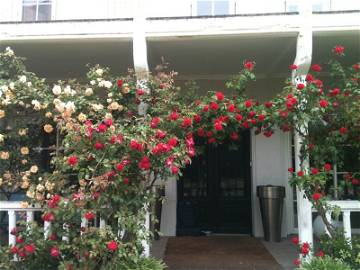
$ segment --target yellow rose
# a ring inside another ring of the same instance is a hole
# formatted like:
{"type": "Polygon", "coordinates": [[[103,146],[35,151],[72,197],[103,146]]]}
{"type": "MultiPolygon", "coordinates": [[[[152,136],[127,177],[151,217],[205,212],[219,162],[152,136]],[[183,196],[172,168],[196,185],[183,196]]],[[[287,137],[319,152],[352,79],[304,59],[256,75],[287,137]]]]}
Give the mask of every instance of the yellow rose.
{"type": "Polygon", "coordinates": [[[82,122],[86,121],[87,117],[85,114],[81,113],[78,115],[78,119],[81,123],[82,122]]]}
{"type": "Polygon", "coordinates": [[[47,124],[45,125],[44,126],[44,130],[46,133],[50,133],[55,129],[51,126],[53,125],[47,124]]]}
{"type": "Polygon", "coordinates": [[[3,118],[5,115],[5,111],[4,110],[0,110],[0,118],[3,118]]]}
{"type": "Polygon", "coordinates": [[[34,174],[38,172],[38,166],[35,165],[31,166],[30,171],[30,172],[34,174]]]}
{"type": "Polygon", "coordinates": [[[20,151],[22,155],[28,155],[29,153],[29,148],[27,147],[21,147],[20,151]]]}
{"type": "Polygon", "coordinates": [[[36,200],[41,201],[43,201],[45,198],[43,194],[39,193],[37,193],[36,196],[36,200]]]}
{"type": "Polygon", "coordinates": [[[26,196],[30,198],[34,198],[34,192],[30,190],[29,189],[26,193],[26,196]]]}
{"type": "Polygon", "coordinates": [[[25,136],[27,133],[28,129],[24,128],[23,129],[19,129],[18,134],[21,136],[25,136]]]}
{"type": "Polygon", "coordinates": [[[23,189],[27,189],[30,185],[30,182],[28,181],[23,181],[21,185],[22,190],[23,189]]]}
{"type": "Polygon", "coordinates": [[[125,94],[128,94],[130,91],[130,86],[129,88],[128,84],[123,84],[122,92],[125,94]]]}
{"type": "Polygon", "coordinates": [[[51,118],[53,114],[50,112],[46,112],[45,117],[50,118],[51,118]]]}
{"type": "Polygon", "coordinates": [[[24,165],[27,164],[28,161],[25,159],[24,159],[20,162],[24,165]]]}
{"type": "Polygon", "coordinates": [[[10,155],[9,152],[1,151],[0,154],[0,158],[4,160],[5,160],[9,159],[10,155]]]}

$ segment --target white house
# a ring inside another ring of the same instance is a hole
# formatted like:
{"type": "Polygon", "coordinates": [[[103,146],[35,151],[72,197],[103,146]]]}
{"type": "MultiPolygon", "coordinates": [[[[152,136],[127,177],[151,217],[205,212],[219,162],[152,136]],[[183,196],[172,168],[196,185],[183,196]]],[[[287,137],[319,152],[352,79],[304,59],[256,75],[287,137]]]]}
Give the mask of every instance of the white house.
{"type": "MultiPolygon", "coordinates": [[[[254,60],[257,64],[256,70],[258,81],[250,86],[247,94],[262,101],[272,97],[281,90],[284,78],[291,76],[288,66],[294,62],[303,67],[303,74],[294,74],[300,77],[305,74],[310,64],[322,61],[333,46],[339,44],[345,47],[349,61],[360,59],[360,0],[271,0],[135,0],[0,0],[0,50],[10,45],[18,55],[27,57],[27,64],[29,69],[50,80],[72,77],[84,78],[87,63],[98,63],[109,66],[116,72],[126,72],[128,67],[135,67],[135,71],[151,70],[164,58],[179,73],[178,80],[180,84],[190,79],[197,81],[202,89],[220,89],[227,78],[238,72],[244,59],[254,60]]],[[[256,186],[263,184],[281,185],[286,187],[282,237],[299,231],[302,240],[312,241],[311,210],[308,202],[296,194],[288,183],[287,167],[291,167],[297,148],[297,140],[293,141],[289,134],[277,132],[270,139],[252,134],[244,141],[242,154],[235,155],[227,161],[228,154],[219,159],[220,153],[212,154],[213,159],[196,163],[190,175],[191,181],[169,181],[166,187],[166,200],[162,211],[161,231],[166,235],[187,234],[199,230],[209,229],[217,232],[246,233],[260,238],[263,234],[258,200],[256,196],[256,186]],[[201,225],[193,221],[201,220],[201,225]]]]}

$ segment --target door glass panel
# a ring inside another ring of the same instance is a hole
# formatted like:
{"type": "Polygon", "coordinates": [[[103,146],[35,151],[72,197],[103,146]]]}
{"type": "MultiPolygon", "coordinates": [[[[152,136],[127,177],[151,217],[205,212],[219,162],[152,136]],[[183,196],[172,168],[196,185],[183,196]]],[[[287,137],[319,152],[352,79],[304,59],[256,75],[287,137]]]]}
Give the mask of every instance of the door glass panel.
{"type": "Polygon", "coordinates": [[[35,21],[36,19],[36,9],[37,1],[35,0],[23,0],[23,8],[22,21],[35,21]]]}
{"type": "Polygon", "coordinates": [[[214,4],[214,15],[228,15],[229,13],[229,1],[215,1],[214,4]]]}
{"type": "Polygon", "coordinates": [[[198,1],[197,4],[197,15],[200,16],[212,15],[212,1],[198,1]]]}
{"type": "Polygon", "coordinates": [[[208,186],[207,177],[208,179],[207,170],[207,165],[205,160],[203,156],[198,156],[193,160],[192,164],[187,166],[184,171],[182,180],[183,182],[183,197],[185,198],[206,197],[208,194],[208,186]]]}
{"type": "Polygon", "coordinates": [[[51,5],[40,5],[39,8],[38,13],[39,11],[38,16],[38,21],[46,21],[51,20],[51,5]]]}

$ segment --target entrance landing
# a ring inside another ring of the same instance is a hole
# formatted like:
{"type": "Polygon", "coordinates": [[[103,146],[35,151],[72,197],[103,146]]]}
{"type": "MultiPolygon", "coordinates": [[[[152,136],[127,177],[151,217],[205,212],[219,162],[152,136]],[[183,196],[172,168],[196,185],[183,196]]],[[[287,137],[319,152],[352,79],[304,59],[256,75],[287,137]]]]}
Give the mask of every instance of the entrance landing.
{"type": "Polygon", "coordinates": [[[165,249],[164,260],[169,270],[245,270],[282,270],[282,268],[267,250],[259,239],[247,236],[206,236],[202,237],[173,237],[169,238],[165,249]]]}

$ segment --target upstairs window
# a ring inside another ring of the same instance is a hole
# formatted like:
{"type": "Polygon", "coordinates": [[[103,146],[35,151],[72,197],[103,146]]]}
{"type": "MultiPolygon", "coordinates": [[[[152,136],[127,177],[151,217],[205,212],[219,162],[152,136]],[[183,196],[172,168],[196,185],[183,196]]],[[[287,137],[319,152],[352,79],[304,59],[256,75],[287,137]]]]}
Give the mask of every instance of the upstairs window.
{"type": "Polygon", "coordinates": [[[23,6],[22,21],[46,21],[51,20],[51,10],[52,0],[23,0],[23,6]]]}
{"type": "Polygon", "coordinates": [[[224,15],[228,15],[229,13],[230,3],[229,5],[229,0],[198,0],[197,3],[197,15],[200,16],[205,16],[224,15]]]}

